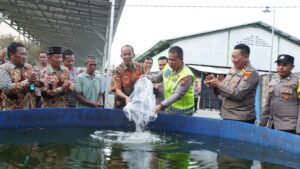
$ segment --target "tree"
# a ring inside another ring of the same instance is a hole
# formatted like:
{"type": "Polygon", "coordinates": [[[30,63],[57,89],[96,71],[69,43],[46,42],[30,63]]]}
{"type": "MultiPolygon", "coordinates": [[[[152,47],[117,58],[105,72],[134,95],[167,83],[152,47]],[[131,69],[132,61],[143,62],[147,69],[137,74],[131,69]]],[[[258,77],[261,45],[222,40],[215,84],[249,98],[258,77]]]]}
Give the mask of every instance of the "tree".
{"type": "Polygon", "coordinates": [[[0,38],[0,47],[3,48],[9,46],[10,43],[14,42],[18,42],[23,43],[27,51],[27,54],[28,62],[33,65],[37,63],[38,59],[39,53],[44,50],[41,46],[38,45],[33,43],[30,41],[25,39],[23,40],[19,40],[19,38],[11,34],[7,34],[5,35],[1,35],[0,38]]]}

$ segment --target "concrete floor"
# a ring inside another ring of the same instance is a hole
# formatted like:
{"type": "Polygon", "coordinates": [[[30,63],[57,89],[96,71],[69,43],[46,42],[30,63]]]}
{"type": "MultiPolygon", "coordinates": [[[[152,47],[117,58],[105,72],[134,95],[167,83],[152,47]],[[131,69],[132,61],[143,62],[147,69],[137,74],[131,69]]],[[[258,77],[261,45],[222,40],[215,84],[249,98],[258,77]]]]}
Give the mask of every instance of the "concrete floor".
{"type": "Polygon", "coordinates": [[[192,115],[194,116],[201,117],[210,118],[217,119],[221,119],[220,115],[220,111],[218,110],[206,110],[198,109],[200,110],[196,110],[198,111],[192,115]]]}

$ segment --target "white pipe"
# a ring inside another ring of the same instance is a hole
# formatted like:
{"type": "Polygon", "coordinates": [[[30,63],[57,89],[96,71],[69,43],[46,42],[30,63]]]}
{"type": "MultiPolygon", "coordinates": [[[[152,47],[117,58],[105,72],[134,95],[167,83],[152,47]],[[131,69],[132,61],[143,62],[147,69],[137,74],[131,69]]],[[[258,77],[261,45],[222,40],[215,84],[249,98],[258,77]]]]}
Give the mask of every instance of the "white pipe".
{"type": "MultiPolygon", "coordinates": [[[[111,73],[111,50],[113,34],[114,18],[115,4],[115,0],[110,0],[111,4],[111,8],[110,21],[109,33],[107,53],[107,75],[110,75],[111,73]]],[[[108,103],[107,105],[108,101],[107,101],[109,98],[109,91],[106,90],[108,87],[106,87],[105,92],[105,96],[106,102],[105,100],[106,104],[105,107],[107,107],[108,103]]],[[[110,85],[112,83],[110,82],[106,84],[110,85]]]]}
{"type": "Polygon", "coordinates": [[[272,33],[271,37],[272,35],[271,44],[271,49],[270,62],[269,69],[270,79],[271,77],[272,71],[271,73],[272,69],[271,71],[272,67],[272,63],[273,55],[274,41],[274,36],[275,22],[275,10],[273,7],[273,22],[272,29],[272,33]]]}

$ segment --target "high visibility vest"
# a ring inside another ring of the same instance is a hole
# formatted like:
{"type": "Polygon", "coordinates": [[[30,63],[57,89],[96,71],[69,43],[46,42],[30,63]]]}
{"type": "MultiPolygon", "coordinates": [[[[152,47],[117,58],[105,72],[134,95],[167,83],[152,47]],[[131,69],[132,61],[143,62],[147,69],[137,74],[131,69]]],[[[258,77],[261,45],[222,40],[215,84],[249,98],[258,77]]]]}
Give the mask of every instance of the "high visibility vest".
{"type": "MultiPolygon", "coordinates": [[[[300,78],[298,81],[298,86],[297,91],[298,99],[300,99],[300,78]]],[[[298,78],[299,78],[299,77],[298,76],[298,78]]]]}
{"type": "MultiPolygon", "coordinates": [[[[164,93],[166,99],[172,95],[175,91],[178,85],[181,85],[179,81],[186,77],[191,76],[194,83],[195,77],[191,70],[185,65],[184,65],[183,69],[179,72],[173,73],[171,68],[167,65],[166,65],[163,70],[164,93]]],[[[175,102],[166,108],[166,111],[170,113],[181,114],[190,114],[193,112],[194,108],[194,85],[192,84],[188,89],[187,91],[181,99],[175,102]]]]}

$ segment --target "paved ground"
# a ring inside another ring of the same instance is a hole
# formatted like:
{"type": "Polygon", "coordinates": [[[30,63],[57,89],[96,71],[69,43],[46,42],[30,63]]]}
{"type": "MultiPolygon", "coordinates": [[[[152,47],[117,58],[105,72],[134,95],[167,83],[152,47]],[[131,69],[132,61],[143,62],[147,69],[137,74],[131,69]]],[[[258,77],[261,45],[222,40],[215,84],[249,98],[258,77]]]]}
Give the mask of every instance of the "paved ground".
{"type": "Polygon", "coordinates": [[[219,110],[197,110],[197,113],[193,113],[195,114],[192,116],[202,117],[211,118],[218,119],[222,119],[220,118],[220,114],[219,110]]]}

